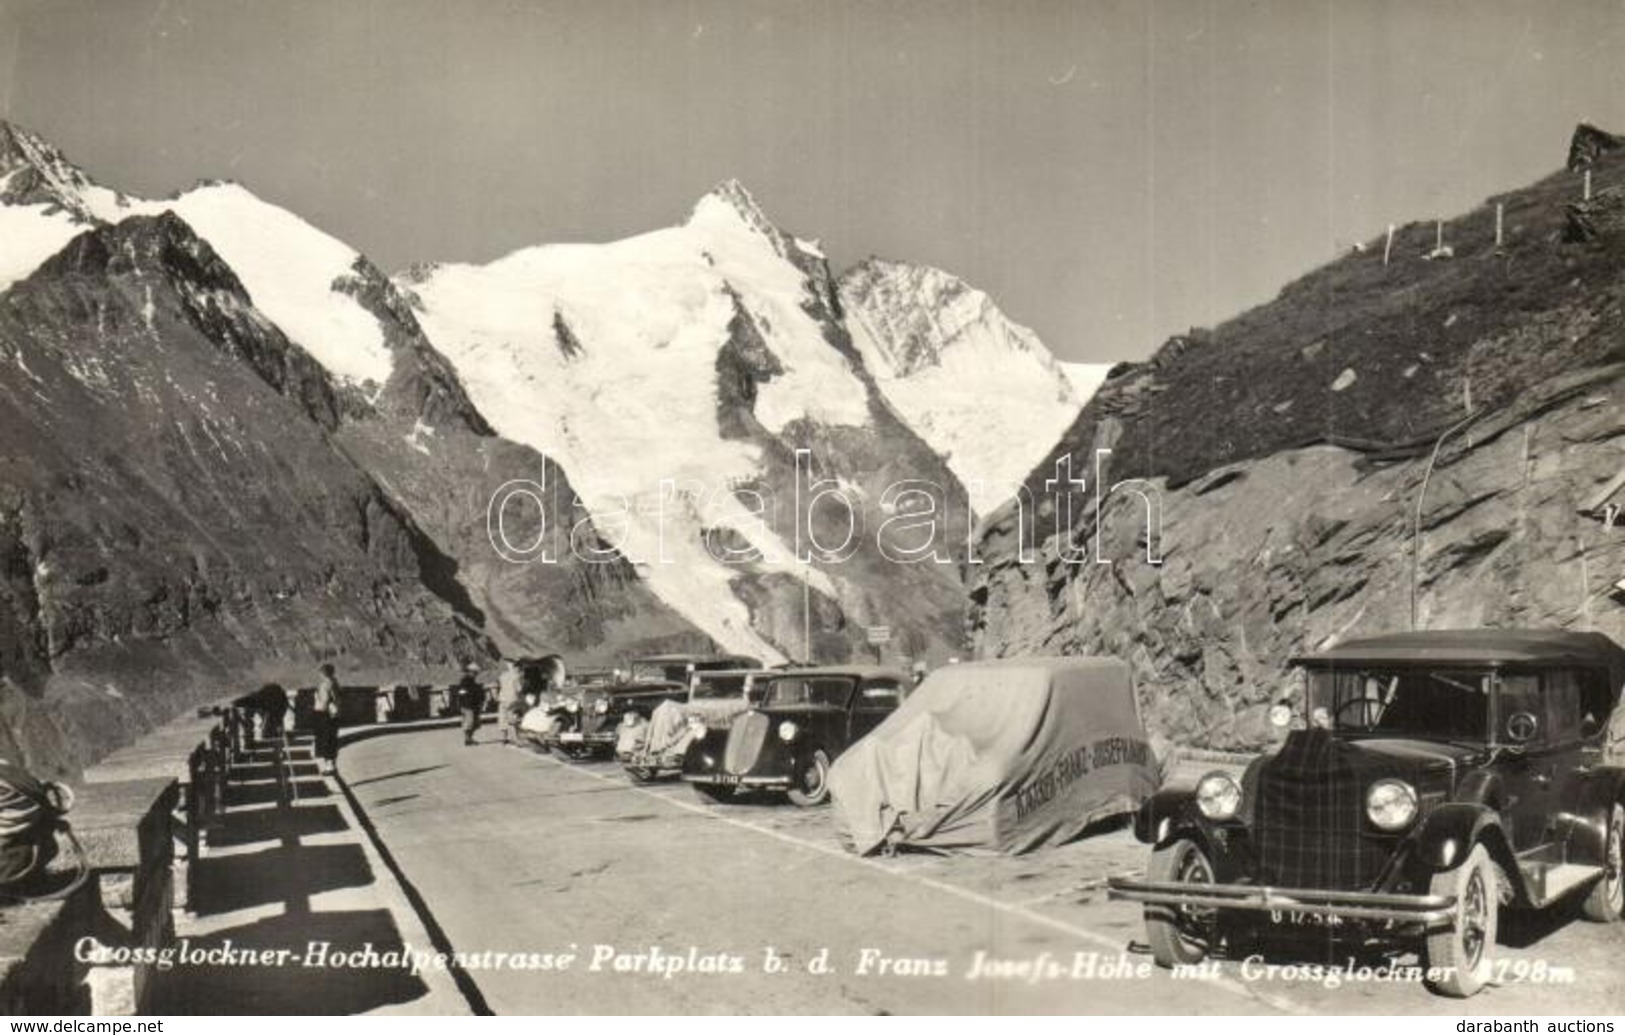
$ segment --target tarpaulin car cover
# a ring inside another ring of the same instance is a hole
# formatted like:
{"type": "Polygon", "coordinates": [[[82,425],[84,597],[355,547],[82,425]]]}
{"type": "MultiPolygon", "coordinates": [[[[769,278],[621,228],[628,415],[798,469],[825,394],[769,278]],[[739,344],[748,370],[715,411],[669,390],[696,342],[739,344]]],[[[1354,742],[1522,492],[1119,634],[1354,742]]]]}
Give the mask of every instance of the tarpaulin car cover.
{"type": "Polygon", "coordinates": [[[829,776],[838,832],[853,850],[866,855],[887,846],[945,852],[1023,852],[1075,838],[1094,821],[1135,808],[1158,787],[1158,770],[1140,721],[1128,665],[1111,658],[1024,658],[953,665],[935,671],[879,726],[836,759],[829,776]]]}

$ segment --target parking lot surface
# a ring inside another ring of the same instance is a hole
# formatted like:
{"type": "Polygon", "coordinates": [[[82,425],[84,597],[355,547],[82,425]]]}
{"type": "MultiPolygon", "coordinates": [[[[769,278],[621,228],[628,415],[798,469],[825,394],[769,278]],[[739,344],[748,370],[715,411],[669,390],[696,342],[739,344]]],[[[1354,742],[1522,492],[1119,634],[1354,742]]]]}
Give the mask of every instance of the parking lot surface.
{"type": "Polygon", "coordinates": [[[1465,1002],[1433,996],[1407,976],[1414,957],[1383,958],[1307,943],[1270,942],[1245,955],[1177,976],[1154,968],[1144,949],[1139,907],[1106,899],[1106,878],[1143,869],[1148,852],[1121,826],[1069,845],[1020,857],[853,856],[836,839],[830,808],[802,810],[768,797],[721,805],[704,802],[682,783],[637,785],[613,762],[574,762],[502,745],[489,725],[470,749],[452,729],[413,730],[366,738],[344,748],[339,767],[354,799],[460,965],[482,1008],[501,1014],[552,1013],[1282,1013],[1573,1014],[1618,1013],[1625,1005],[1616,968],[1625,928],[1584,923],[1562,910],[1535,923],[1502,920],[1502,983],[1465,1002]]]}

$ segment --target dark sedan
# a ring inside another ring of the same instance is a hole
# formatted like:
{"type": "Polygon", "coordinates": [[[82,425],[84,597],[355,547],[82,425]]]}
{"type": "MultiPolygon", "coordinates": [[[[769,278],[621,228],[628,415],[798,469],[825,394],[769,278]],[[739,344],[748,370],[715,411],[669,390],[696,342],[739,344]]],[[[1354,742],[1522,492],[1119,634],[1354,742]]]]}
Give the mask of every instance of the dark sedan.
{"type": "Polygon", "coordinates": [[[699,729],[688,750],[682,777],[707,798],[724,802],[741,788],[784,792],[799,806],[817,805],[828,799],[828,770],[835,757],[879,724],[901,704],[904,675],[894,670],[861,666],[809,668],[757,675],[761,703],[736,718],[726,729],[699,729]]]}

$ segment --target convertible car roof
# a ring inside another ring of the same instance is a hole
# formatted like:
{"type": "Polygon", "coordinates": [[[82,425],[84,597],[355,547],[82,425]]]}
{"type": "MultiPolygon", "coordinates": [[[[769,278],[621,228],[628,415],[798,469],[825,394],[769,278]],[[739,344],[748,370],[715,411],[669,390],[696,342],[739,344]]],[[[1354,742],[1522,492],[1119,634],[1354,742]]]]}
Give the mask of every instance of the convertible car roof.
{"type": "Polygon", "coordinates": [[[1474,629],[1425,631],[1390,634],[1350,641],[1327,650],[1295,657],[1292,662],[1316,666],[1362,663],[1404,664],[1454,664],[1496,666],[1578,666],[1607,668],[1616,687],[1625,676],[1625,650],[1603,633],[1520,629],[1474,629]]]}

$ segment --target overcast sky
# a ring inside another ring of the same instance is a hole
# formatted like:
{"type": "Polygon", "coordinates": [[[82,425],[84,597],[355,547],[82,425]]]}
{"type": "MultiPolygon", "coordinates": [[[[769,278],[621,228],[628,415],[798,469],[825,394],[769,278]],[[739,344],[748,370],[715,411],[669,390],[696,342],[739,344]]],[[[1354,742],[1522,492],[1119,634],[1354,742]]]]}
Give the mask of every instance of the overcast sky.
{"type": "Polygon", "coordinates": [[[783,229],[822,240],[838,267],[872,254],[939,265],[988,290],[1012,318],[1032,326],[1063,359],[1140,359],[1172,333],[1215,322],[1273,296],[1284,282],[1390,222],[1454,213],[1560,167],[1577,119],[1625,130],[1625,4],[1613,2],[1287,0],[1283,2],[912,2],[517,0],[252,0],[0,0],[0,114],[44,134],[105,185],[162,196],[202,178],[233,178],[360,248],[387,270],[421,260],[485,261],[530,243],[610,239],[678,222],[715,182],[737,176],[783,229]]]}

